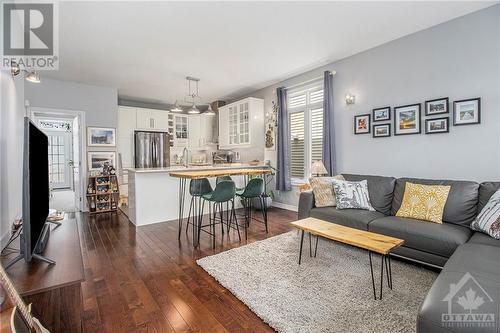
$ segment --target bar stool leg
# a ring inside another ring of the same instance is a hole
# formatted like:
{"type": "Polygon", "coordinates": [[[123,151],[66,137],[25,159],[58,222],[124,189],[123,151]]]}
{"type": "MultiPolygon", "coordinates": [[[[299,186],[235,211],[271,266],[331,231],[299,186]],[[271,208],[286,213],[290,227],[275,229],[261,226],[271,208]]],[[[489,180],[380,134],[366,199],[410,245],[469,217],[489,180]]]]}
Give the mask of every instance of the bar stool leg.
{"type": "Polygon", "coordinates": [[[241,241],[241,237],[240,233],[239,226],[236,215],[234,207],[234,200],[235,199],[231,200],[232,205],[231,210],[231,220],[230,222],[231,224],[234,216],[234,220],[236,227],[239,239],[239,241],[241,241]]]}
{"type": "Polygon", "coordinates": [[[222,235],[224,235],[224,230],[223,217],[224,213],[223,208],[223,204],[221,201],[220,206],[220,215],[221,225],[222,235]]]}
{"type": "Polygon", "coordinates": [[[190,201],[190,205],[189,209],[187,222],[186,225],[186,234],[188,231],[189,225],[191,217],[191,213],[193,204],[193,201],[194,197],[192,196],[190,201]]]}

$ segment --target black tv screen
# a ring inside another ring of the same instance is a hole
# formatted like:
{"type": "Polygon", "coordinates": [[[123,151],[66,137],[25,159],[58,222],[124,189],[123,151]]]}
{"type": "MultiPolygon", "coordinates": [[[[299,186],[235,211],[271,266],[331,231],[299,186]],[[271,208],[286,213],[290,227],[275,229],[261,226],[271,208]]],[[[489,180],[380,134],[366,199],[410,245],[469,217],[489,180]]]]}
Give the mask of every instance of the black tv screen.
{"type": "Polygon", "coordinates": [[[48,137],[31,122],[29,118],[25,117],[24,126],[23,178],[23,218],[24,250],[25,260],[30,261],[47,219],[49,210],[49,181],[48,158],[48,137]]]}

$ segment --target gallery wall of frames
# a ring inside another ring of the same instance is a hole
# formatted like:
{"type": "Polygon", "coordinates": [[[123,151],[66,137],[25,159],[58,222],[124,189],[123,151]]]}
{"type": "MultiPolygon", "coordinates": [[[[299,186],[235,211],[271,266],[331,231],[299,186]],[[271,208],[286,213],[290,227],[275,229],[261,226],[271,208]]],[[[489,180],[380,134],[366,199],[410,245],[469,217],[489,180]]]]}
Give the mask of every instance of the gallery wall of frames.
{"type": "MultiPolygon", "coordinates": [[[[425,134],[432,134],[449,133],[450,121],[449,98],[445,97],[429,100],[424,102],[424,117],[422,116],[421,103],[398,106],[392,107],[388,106],[373,109],[371,114],[354,115],[354,134],[372,134],[372,138],[382,138],[391,136],[391,125],[395,126],[393,136],[417,134],[421,134],[423,125],[425,134]]],[[[481,120],[480,116],[481,108],[481,98],[470,98],[453,101],[453,107],[452,120],[454,126],[479,124],[481,120]]]]}

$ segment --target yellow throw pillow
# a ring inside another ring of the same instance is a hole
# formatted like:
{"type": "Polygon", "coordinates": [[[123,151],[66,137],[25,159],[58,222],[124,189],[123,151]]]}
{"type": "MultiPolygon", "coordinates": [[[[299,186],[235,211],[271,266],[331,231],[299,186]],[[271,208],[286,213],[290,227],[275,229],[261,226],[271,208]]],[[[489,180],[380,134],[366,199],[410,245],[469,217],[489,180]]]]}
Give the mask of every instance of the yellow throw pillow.
{"type": "Polygon", "coordinates": [[[443,212],[451,186],[435,185],[424,185],[407,182],[405,188],[403,199],[400,209],[397,211],[396,216],[417,219],[441,224],[442,222],[443,212]]]}
{"type": "Polygon", "coordinates": [[[309,181],[312,188],[314,194],[315,206],[317,207],[321,207],[336,206],[336,202],[335,195],[333,187],[333,180],[345,180],[342,175],[338,175],[333,177],[311,177],[309,181]]]}

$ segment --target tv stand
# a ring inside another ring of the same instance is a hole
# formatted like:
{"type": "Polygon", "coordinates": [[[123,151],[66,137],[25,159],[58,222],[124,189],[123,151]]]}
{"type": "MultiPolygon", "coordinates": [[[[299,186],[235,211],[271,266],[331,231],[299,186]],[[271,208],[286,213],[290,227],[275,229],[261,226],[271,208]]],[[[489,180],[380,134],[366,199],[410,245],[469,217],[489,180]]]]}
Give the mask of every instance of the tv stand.
{"type": "MultiPolygon", "coordinates": [[[[77,219],[81,218],[81,214],[77,214],[75,219],[65,219],[57,231],[52,233],[50,239],[43,253],[37,253],[30,262],[21,262],[11,267],[7,272],[15,288],[27,303],[31,303],[34,314],[51,333],[66,332],[78,333],[82,331],[81,324],[83,309],[81,282],[85,280],[77,219]],[[40,256],[45,259],[57,261],[57,265],[47,265],[45,260],[36,257],[40,256]]],[[[13,258],[14,254],[0,259],[4,263],[13,258]]]]}
{"type": "MultiPolygon", "coordinates": [[[[42,261],[52,265],[56,263],[55,261],[46,257],[41,254],[44,250],[47,245],[50,234],[50,227],[47,220],[44,226],[38,243],[35,248],[35,253],[32,254],[31,259],[34,259],[42,261]]],[[[4,269],[7,270],[12,266],[19,261],[24,259],[24,246],[20,246],[20,251],[19,255],[14,258],[5,265],[4,264],[4,269]]],[[[24,234],[21,233],[20,239],[21,245],[24,240],[24,234]]],[[[58,222],[56,228],[62,224],[58,222]]]]}

